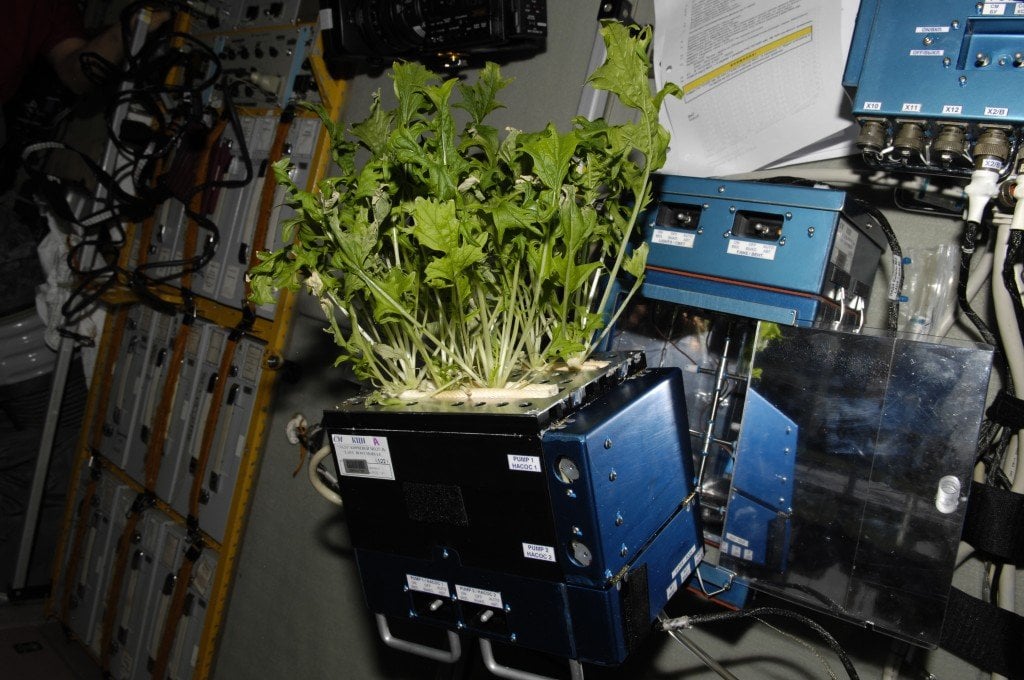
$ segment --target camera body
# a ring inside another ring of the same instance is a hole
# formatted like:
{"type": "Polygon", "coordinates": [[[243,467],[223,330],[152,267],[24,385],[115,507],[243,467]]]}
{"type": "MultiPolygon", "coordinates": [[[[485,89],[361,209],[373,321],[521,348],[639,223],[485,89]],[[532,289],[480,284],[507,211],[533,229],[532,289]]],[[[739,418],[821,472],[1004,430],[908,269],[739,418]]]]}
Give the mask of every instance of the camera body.
{"type": "Polygon", "coordinates": [[[330,12],[330,27],[323,30],[325,52],[329,61],[366,60],[380,63],[403,59],[414,59],[452,52],[466,55],[508,51],[535,51],[542,48],[547,32],[546,0],[394,0],[390,2],[375,0],[322,0],[322,13],[330,12]]]}

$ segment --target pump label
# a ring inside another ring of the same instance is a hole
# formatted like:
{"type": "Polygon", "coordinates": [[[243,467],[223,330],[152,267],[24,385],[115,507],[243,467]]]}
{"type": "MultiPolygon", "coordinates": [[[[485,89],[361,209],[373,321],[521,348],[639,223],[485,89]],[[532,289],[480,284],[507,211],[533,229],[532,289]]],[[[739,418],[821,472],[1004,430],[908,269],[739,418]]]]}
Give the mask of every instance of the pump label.
{"type": "Polygon", "coordinates": [[[981,14],[984,15],[1003,15],[1005,11],[1005,3],[984,3],[981,14]]]}
{"type": "Polygon", "coordinates": [[[915,28],[915,33],[947,33],[951,30],[949,26],[919,26],[915,28]]]}
{"type": "Polygon", "coordinates": [[[882,102],[878,101],[864,101],[862,109],[867,110],[880,111],[882,108],[882,102]]]}
{"type": "Polygon", "coordinates": [[[765,260],[774,260],[776,254],[777,246],[773,244],[730,239],[727,250],[729,254],[765,260]]]}
{"type": "Polygon", "coordinates": [[[517,471],[541,472],[541,466],[539,457],[526,455],[514,454],[508,454],[507,457],[509,470],[517,471]]]}
{"type": "Polygon", "coordinates": [[[338,434],[332,434],[331,439],[340,474],[347,476],[395,480],[394,471],[387,438],[381,436],[338,434]]]}
{"type": "Polygon", "coordinates": [[[527,543],[522,543],[524,557],[531,559],[552,562],[556,561],[554,547],[527,543]]]}
{"type": "Polygon", "coordinates": [[[918,103],[907,102],[902,104],[901,111],[904,112],[916,113],[922,111],[922,104],[918,103]]]}
{"type": "Polygon", "coordinates": [[[986,106],[984,109],[984,116],[1007,117],[1009,114],[1008,108],[1004,107],[994,107],[986,106]]]}
{"type": "Polygon", "coordinates": [[[695,237],[695,233],[684,233],[659,229],[655,229],[652,235],[652,243],[679,247],[690,248],[694,248],[695,237]]]}
{"type": "Polygon", "coordinates": [[[938,49],[915,49],[909,51],[909,56],[924,56],[928,57],[935,56],[944,56],[944,50],[938,49]]]}
{"type": "Polygon", "coordinates": [[[962,114],[963,109],[962,105],[943,105],[942,110],[942,114],[949,114],[958,115],[962,114]]]}

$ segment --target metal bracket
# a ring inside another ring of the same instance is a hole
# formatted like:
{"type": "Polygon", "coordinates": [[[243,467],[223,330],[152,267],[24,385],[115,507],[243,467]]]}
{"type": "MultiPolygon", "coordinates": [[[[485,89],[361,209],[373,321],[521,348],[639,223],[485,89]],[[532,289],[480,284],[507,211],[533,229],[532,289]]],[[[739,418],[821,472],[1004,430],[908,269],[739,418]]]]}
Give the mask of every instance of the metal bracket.
{"type": "MultiPolygon", "coordinates": [[[[490,641],[481,637],[479,641],[483,660],[486,667],[493,675],[511,680],[557,680],[557,679],[505,666],[498,663],[494,657],[490,641]]],[[[570,674],[571,680],[583,680],[584,676],[581,662],[577,660],[569,659],[570,674]]]]}
{"type": "Polygon", "coordinates": [[[375,616],[379,633],[383,642],[389,647],[441,662],[448,663],[455,663],[461,657],[461,641],[458,635],[451,631],[447,631],[450,649],[444,650],[397,638],[392,634],[387,623],[386,617],[378,612],[375,616]]]}

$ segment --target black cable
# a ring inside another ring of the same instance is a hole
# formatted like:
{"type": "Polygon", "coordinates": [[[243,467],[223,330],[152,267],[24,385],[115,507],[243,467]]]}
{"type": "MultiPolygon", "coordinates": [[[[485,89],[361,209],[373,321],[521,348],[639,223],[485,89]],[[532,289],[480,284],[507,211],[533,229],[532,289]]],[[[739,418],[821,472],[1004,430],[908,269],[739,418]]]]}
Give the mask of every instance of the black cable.
{"type": "Polygon", "coordinates": [[[893,270],[889,285],[887,309],[887,330],[894,332],[898,331],[899,307],[904,282],[903,259],[902,250],[895,233],[889,221],[881,210],[863,199],[848,195],[847,199],[875,220],[882,230],[890,250],[893,264],[893,270]]]}
{"type": "Polygon", "coordinates": [[[968,282],[973,254],[975,250],[980,224],[974,221],[967,221],[961,245],[961,258],[957,289],[957,297],[959,306],[963,313],[973,324],[986,343],[998,348],[999,344],[995,336],[978,314],[972,308],[967,294],[968,290],[968,282]]]}
{"type": "Polygon", "coordinates": [[[657,628],[664,631],[668,631],[710,623],[733,620],[749,617],[758,618],[765,616],[779,616],[793,619],[809,627],[818,634],[839,658],[851,680],[859,680],[859,676],[849,656],[836,639],[816,621],[802,614],[790,610],[777,607],[758,607],[756,608],[739,610],[700,615],[686,616],[657,622],[657,628]]]}

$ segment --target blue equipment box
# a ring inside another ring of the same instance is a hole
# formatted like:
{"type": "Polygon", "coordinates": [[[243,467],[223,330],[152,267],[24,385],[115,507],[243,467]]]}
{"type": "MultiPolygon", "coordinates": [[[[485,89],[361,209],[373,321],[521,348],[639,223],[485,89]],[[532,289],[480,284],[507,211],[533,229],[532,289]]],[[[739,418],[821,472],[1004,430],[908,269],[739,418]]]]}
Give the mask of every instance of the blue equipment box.
{"type": "Polygon", "coordinates": [[[693,466],[680,369],[645,369],[641,353],[613,355],[602,368],[555,373],[556,396],[505,403],[418,401],[396,406],[366,405],[360,397],[324,413],[323,425],[334,451],[345,510],[368,606],[375,614],[430,625],[595,664],[618,665],[646,637],[657,614],[696,569],[703,554],[693,491],[693,466]]]}
{"type": "Polygon", "coordinates": [[[808,326],[825,321],[849,328],[860,324],[885,242],[881,228],[847,199],[845,192],[805,186],[673,176],[662,176],[655,192],[655,202],[646,215],[646,241],[650,248],[642,294],[650,298],[791,325],[808,326]]]}
{"type": "Polygon", "coordinates": [[[1018,2],[976,2],[965,0],[861,0],[843,83],[852,98],[853,113],[862,126],[858,142],[867,160],[880,167],[965,176],[977,167],[1001,171],[1019,144],[1024,112],[1024,51],[1024,5],[1018,2]]]}

